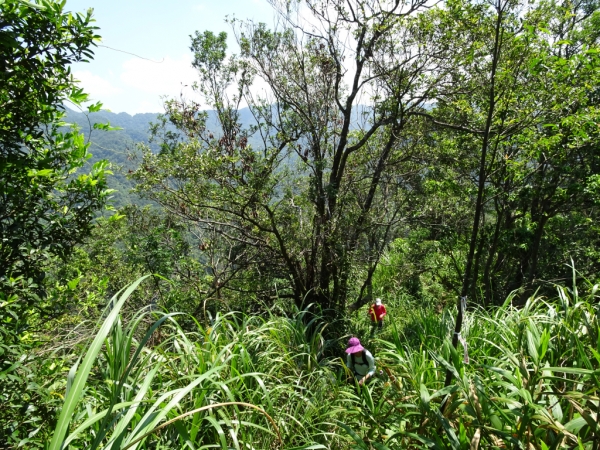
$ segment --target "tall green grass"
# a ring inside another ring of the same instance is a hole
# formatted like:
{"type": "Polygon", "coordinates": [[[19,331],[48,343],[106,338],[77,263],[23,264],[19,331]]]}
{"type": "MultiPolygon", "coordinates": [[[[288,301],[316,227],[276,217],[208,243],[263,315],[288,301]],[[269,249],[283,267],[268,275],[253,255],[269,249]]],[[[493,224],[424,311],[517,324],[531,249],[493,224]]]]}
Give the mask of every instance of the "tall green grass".
{"type": "Polygon", "coordinates": [[[111,301],[115,305],[87,350],[83,362],[72,369],[64,407],[49,448],[123,449],[130,448],[222,448],[281,448],[314,449],[341,446],[346,437],[335,434],[330,405],[335,402],[340,385],[336,375],[340,362],[320,358],[327,345],[322,336],[323,323],[316,317],[308,328],[304,311],[291,318],[247,316],[236,313],[220,315],[207,327],[196,322],[196,330],[184,331],[173,314],[140,313],[124,325],[118,313],[134,285],[118,299],[111,301]]]}
{"type": "MultiPolygon", "coordinates": [[[[576,291],[559,287],[557,299],[531,298],[523,308],[512,307],[510,297],[503,307],[490,311],[476,309],[468,312],[463,333],[469,344],[470,364],[464,364],[460,347],[458,352],[450,346],[451,312],[436,313],[417,309],[401,323],[392,317],[385,331],[372,340],[366,339],[382,373],[365,387],[348,381],[342,358],[325,357],[342,343],[324,339],[327,322],[305,311],[283,316],[249,316],[239,313],[218,314],[211,324],[194,323],[193,329],[180,327],[177,315],[142,312],[124,323],[118,313],[134,285],[118,298],[81,361],[70,373],[65,403],[50,448],[135,449],[159,448],[220,449],[387,449],[422,448],[451,449],[502,448],[545,449],[568,448],[598,449],[600,334],[595,286],[588,298],[581,298],[576,291]],[[453,370],[455,383],[443,388],[445,370],[453,370]]],[[[353,328],[367,330],[359,316],[353,328]]]]}
{"type": "Polygon", "coordinates": [[[600,329],[598,321],[598,304],[595,285],[588,298],[581,298],[575,289],[558,288],[558,297],[551,300],[532,296],[523,308],[514,308],[509,297],[502,307],[491,311],[475,310],[468,313],[463,333],[469,345],[470,364],[464,364],[460,345],[457,352],[450,344],[451,322],[448,314],[422,316],[418,322],[408,327],[412,336],[406,337],[401,330],[392,329],[388,340],[380,340],[383,350],[379,354],[396,378],[390,385],[394,388],[393,402],[395,409],[380,427],[380,435],[388,448],[414,448],[423,447],[445,449],[502,448],[545,449],[568,448],[598,449],[600,430],[598,425],[600,377],[600,329]],[[455,383],[443,389],[444,373],[448,368],[453,371],[455,383]],[[447,408],[439,408],[447,397],[447,408]]]}

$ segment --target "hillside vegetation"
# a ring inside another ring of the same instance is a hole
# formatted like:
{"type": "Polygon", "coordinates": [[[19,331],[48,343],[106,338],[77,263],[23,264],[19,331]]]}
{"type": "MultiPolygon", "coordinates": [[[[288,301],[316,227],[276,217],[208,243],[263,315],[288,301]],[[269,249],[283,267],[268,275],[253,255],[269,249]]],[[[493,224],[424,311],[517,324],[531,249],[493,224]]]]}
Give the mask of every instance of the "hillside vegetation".
{"type": "Polygon", "coordinates": [[[149,113],[130,115],[126,113],[114,113],[106,111],[101,111],[89,113],[85,111],[75,111],[67,107],[64,121],[70,124],[76,125],[84,136],[86,141],[90,144],[89,150],[92,155],[87,164],[91,165],[99,161],[106,160],[111,162],[113,174],[107,180],[108,186],[116,191],[112,193],[111,203],[118,208],[131,204],[143,205],[148,203],[131,193],[134,186],[132,182],[127,179],[127,173],[136,167],[135,157],[138,143],[148,143],[149,133],[151,123],[156,121],[158,114],[149,113]],[[119,129],[109,131],[101,129],[94,129],[94,124],[107,124],[119,129]]]}
{"type": "Polygon", "coordinates": [[[114,114],[91,102],[71,75],[70,64],[91,59],[99,38],[91,13],[67,13],[64,0],[0,0],[0,281],[0,448],[89,449],[453,449],[600,449],[599,205],[600,201],[600,13],[598,1],[449,0],[435,4],[422,0],[269,0],[277,19],[273,28],[249,20],[229,19],[237,48],[227,49],[228,34],[198,31],[191,37],[192,64],[198,74],[194,98],[165,99],[162,114],[114,114]],[[371,378],[356,377],[346,365],[346,346],[356,336],[375,357],[376,370],[371,378]],[[367,310],[380,297],[388,309],[381,331],[372,327],[367,310]]]}
{"type": "MultiPolygon", "coordinates": [[[[142,310],[124,323],[118,313],[129,293],[122,294],[94,341],[80,350],[84,359],[70,369],[68,382],[63,375],[78,357],[66,346],[53,344],[51,363],[44,363],[46,396],[61,414],[57,431],[71,422],[69,430],[62,428],[70,448],[284,448],[288,449],[503,448],[593,448],[599,437],[597,414],[600,368],[598,306],[570,289],[559,287],[555,300],[531,297],[522,309],[511,307],[509,298],[505,305],[488,311],[477,309],[467,312],[463,334],[469,345],[468,365],[447,339],[454,322],[451,312],[440,314],[397,300],[388,305],[393,319],[381,334],[363,341],[377,356],[378,376],[362,388],[348,381],[351,376],[340,357],[331,356],[344,347],[345,339],[330,341],[322,333],[329,323],[303,310],[250,316],[239,312],[220,313],[204,325],[194,321],[192,326],[181,327],[185,317],[142,310]],[[51,397],[65,390],[68,383],[64,409],[51,397]],[[453,370],[454,382],[444,388],[445,369],[453,370]]],[[[354,334],[368,336],[363,315],[354,319],[349,328],[354,334]]],[[[43,428],[34,441],[14,430],[23,443],[48,440],[50,430],[43,428]]]]}

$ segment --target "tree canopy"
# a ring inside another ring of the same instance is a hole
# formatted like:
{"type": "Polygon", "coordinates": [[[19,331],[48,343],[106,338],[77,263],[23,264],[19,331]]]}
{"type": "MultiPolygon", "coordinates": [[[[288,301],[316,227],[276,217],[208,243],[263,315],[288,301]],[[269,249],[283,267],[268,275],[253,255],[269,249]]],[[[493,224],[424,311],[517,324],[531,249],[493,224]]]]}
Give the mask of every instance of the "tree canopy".
{"type": "Polygon", "coordinates": [[[597,13],[592,3],[532,2],[499,1],[491,3],[449,2],[432,8],[424,2],[317,1],[273,2],[280,21],[273,31],[261,23],[233,20],[231,24],[239,45],[239,54],[227,56],[225,33],[196,32],[191,47],[199,77],[197,92],[203,95],[204,104],[178,98],[167,103],[162,125],[175,125],[179,133],[161,131],[161,123],[153,130],[163,149],[157,155],[147,150],[136,176],[139,191],[196,227],[202,248],[218,248],[220,257],[207,264],[214,277],[212,296],[226,290],[265,298],[288,296],[299,306],[314,303],[332,311],[358,307],[370,299],[373,276],[390,243],[417,227],[430,230],[451,255],[455,265],[446,281],[457,293],[473,295],[483,286],[484,301],[497,301],[511,290],[526,285],[533,286],[540,276],[541,240],[551,217],[594,207],[589,175],[596,172],[597,102],[594,85],[598,78],[597,13]],[[256,124],[242,127],[238,110],[248,104],[256,124]],[[219,126],[207,121],[206,109],[215,109],[219,126]],[[269,87],[262,96],[252,86],[259,79],[269,87]],[[460,222],[438,224],[444,216],[460,222]]]}
{"type": "MultiPolygon", "coordinates": [[[[72,77],[68,64],[90,58],[96,36],[90,9],[86,14],[72,14],[63,12],[65,2],[49,1],[38,5],[18,0],[6,0],[0,4],[2,15],[0,21],[0,48],[2,55],[0,78],[0,176],[2,180],[0,196],[0,277],[17,276],[39,280],[43,278],[44,262],[51,256],[65,257],[89,232],[93,216],[105,203],[109,193],[106,189],[106,162],[97,162],[89,174],[76,174],[89,157],[88,144],[76,128],[63,131],[64,102],[69,101],[77,105],[88,99],[72,77]]],[[[89,110],[98,110],[101,106],[95,103],[89,110]]]]}

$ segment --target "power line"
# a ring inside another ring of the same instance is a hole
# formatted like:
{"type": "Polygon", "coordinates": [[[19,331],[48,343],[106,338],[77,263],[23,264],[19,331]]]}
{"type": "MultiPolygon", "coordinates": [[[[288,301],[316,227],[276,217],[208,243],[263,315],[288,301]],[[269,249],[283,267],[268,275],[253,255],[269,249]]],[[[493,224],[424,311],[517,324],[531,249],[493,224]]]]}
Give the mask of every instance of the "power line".
{"type": "Polygon", "coordinates": [[[96,44],[100,47],[102,47],[115,51],[131,55],[144,60],[147,60],[154,63],[160,63],[164,62],[164,58],[163,58],[159,61],[157,61],[147,58],[138,55],[130,52],[114,48],[101,44],[96,44]]]}

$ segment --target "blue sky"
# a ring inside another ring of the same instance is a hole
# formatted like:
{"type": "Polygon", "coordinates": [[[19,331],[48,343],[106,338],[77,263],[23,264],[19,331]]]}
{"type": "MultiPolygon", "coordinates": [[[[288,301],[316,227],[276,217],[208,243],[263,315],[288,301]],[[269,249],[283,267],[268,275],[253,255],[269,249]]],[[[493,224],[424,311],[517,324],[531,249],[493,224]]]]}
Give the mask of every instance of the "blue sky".
{"type": "Polygon", "coordinates": [[[226,16],[234,16],[241,19],[250,18],[260,22],[273,23],[273,11],[266,0],[67,0],[66,10],[77,12],[92,7],[102,40],[100,44],[137,55],[157,62],[148,61],[129,54],[102,47],[95,48],[95,59],[89,63],[79,63],[72,66],[73,73],[94,100],[104,102],[104,107],[114,112],[127,112],[131,114],[142,112],[160,112],[162,108],[161,96],[178,96],[183,86],[191,84],[195,79],[195,71],[191,68],[190,35],[198,31],[228,32],[230,52],[237,52],[229,25],[224,22],[226,16]]]}

